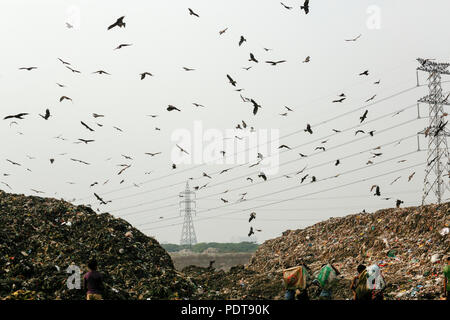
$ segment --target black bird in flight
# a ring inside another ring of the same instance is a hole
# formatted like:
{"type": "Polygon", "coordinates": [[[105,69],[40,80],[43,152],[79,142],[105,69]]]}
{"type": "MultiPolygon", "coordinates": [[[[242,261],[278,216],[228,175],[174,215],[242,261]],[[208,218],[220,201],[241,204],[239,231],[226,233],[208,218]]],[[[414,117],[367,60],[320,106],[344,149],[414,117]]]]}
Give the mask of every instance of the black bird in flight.
{"type": "Polygon", "coordinates": [[[358,36],[352,39],[345,39],[345,41],[349,42],[353,42],[358,40],[362,35],[360,33],[358,36]]]}
{"type": "Polygon", "coordinates": [[[279,61],[264,61],[267,63],[273,65],[271,66],[276,66],[278,64],[286,62],[286,60],[281,60],[279,61]]]}
{"type": "Polygon", "coordinates": [[[62,102],[64,100],[69,100],[73,102],[71,98],[66,96],[62,96],[59,101],[62,102]]]}
{"type": "Polygon", "coordinates": [[[72,161],[81,163],[86,165],[90,165],[91,164],[84,161],[72,158],[70,160],[72,161]]]}
{"type": "Polygon", "coordinates": [[[72,65],[70,63],[65,61],[60,58],[58,58],[59,61],[66,65],[72,65]]]}
{"type": "Polygon", "coordinates": [[[22,67],[18,69],[21,70],[25,70],[30,71],[38,68],[36,67],[22,67]]]}
{"type": "Polygon", "coordinates": [[[43,119],[48,120],[51,115],[50,116],[50,112],[48,108],[47,110],[46,108],[45,115],[44,115],[39,114],[43,119]]]}
{"type": "Polygon", "coordinates": [[[255,57],[253,53],[250,53],[250,57],[249,61],[252,61],[258,63],[258,61],[255,57]]]}
{"type": "Polygon", "coordinates": [[[404,201],[398,199],[397,201],[396,199],[396,208],[400,208],[400,205],[404,203],[404,201]]]}
{"type": "Polygon", "coordinates": [[[120,49],[124,47],[130,46],[133,44],[121,44],[118,46],[113,50],[117,50],[120,49]]]}
{"type": "Polygon", "coordinates": [[[347,97],[342,97],[342,98],[331,101],[334,103],[342,103],[346,98],[347,97]]]}
{"type": "Polygon", "coordinates": [[[221,35],[225,33],[228,29],[229,28],[225,28],[225,29],[219,31],[219,35],[221,35]]]}
{"type": "Polygon", "coordinates": [[[141,78],[142,81],[148,74],[148,76],[152,76],[154,75],[148,72],[145,72],[140,74],[141,78]]]}
{"type": "Polygon", "coordinates": [[[335,165],[336,166],[338,166],[340,164],[340,160],[338,160],[340,159],[336,160],[335,165]]]}
{"type": "Polygon", "coordinates": [[[248,41],[243,37],[245,36],[241,36],[240,38],[239,45],[240,46],[246,41],[248,41]]]}
{"type": "Polygon", "coordinates": [[[258,177],[262,178],[264,181],[267,181],[267,177],[266,176],[262,171],[259,175],[258,173],[258,177]]]}
{"type": "Polygon", "coordinates": [[[123,172],[131,167],[131,165],[125,165],[118,173],[118,175],[121,175],[123,172]]]}
{"type": "Polygon", "coordinates": [[[95,130],[91,128],[86,124],[82,121],[80,121],[82,125],[90,131],[92,132],[95,131],[95,130]]]}
{"type": "Polygon", "coordinates": [[[448,121],[444,123],[441,121],[435,133],[434,132],[434,137],[438,136],[438,135],[446,126],[448,122],[448,121]]]}
{"type": "Polygon", "coordinates": [[[251,103],[252,103],[254,108],[253,109],[253,113],[255,116],[259,108],[261,108],[261,107],[255,100],[251,99],[251,103]]]}
{"type": "Polygon", "coordinates": [[[284,145],[280,145],[278,149],[279,149],[285,148],[290,150],[292,149],[288,146],[283,144],[284,145]]]}
{"type": "Polygon", "coordinates": [[[232,86],[236,87],[236,84],[237,82],[231,78],[231,76],[227,74],[227,77],[231,85],[234,85],[232,86]]]}
{"type": "Polygon", "coordinates": [[[307,124],[307,128],[303,131],[308,132],[311,134],[313,134],[313,132],[311,128],[310,124],[307,124]]]}
{"type": "Polygon", "coordinates": [[[303,6],[300,7],[301,10],[304,10],[305,14],[308,14],[309,12],[309,0],[305,0],[303,6]]]}
{"type": "Polygon", "coordinates": [[[362,130],[358,130],[355,132],[355,136],[359,133],[364,133],[362,134],[366,133],[362,130]]]}
{"type": "Polygon", "coordinates": [[[100,196],[95,193],[94,194],[94,195],[101,203],[102,204],[106,205],[108,202],[112,202],[111,201],[105,202],[100,196]]]}
{"type": "Polygon", "coordinates": [[[168,111],[172,111],[176,110],[180,112],[181,110],[176,107],[172,105],[168,105],[167,110],[168,111]]]}
{"type": "Polygon", "coordinates": [[[68,66],[65,67],[67,68],[74,73],[82,73],[80,71],[72,68],[68,66]]]}
{"type": "Polygon", "coordinates": [[[121,16],[123,17],[118,18],[115,23],[114,23],[108,27],[108,31],[109,30],[117,26],[120,27],[125,27],[126,24],[127,23],[123,22],[123,20],[125,16],[121,16]]]}
{"type": "Polygon", "coordinates": [[[9,162],[13,165],[20,166],[22,165],[18,163],[10,160],[8,159],[5,160],[9,162]]]}
{"type": "Polygon", "coordinates": [[[254,234],[253,227],[250,227],[250,232],[249,230],[248,237],[249,237],[254,234]]]}
{"type": "Polygon", "coordinates": [[[284,107],[289,111],[293,112],[294,111],[290,108],[286,106],[284,107]]]}
{"type": "Polygon", "coordinates": [[[81,139],[77,139],[80,141],[85,143],[86,144],[91,143],[89,142],[93,142],[96,140],[91,140],[81,139]]]}
{"type": "Polygon", "coordinates": [[[189,12],[189,14],[195,16],[199,18],[199,15],[196,13],[190,8],[188,8],[189,12]]]}
{"type": "Polygon", "coordinates": [[[256,218],[256,214],[257,213],[254,212],[250,213],[249,223],[250,222],[256,218]]]}
{"type": "Polygon", "coordinates": [[[377,185],[373,185],[370,190],[372,192],[374,188],[376,190],[374,195],[377,196],[381,196],[380,189],[381,188],[377,185]]]}
{"type": "Polygon", "coordinates": [[[366,110],[362,116],[360,118],[361,121],[359,122],[361,123],[367,118],[368,110],[366,110]]]}
{"type": "Polygon", "coordinates": [[[286,5],[282,2],[280,2],[283,7],[289,10],[293,9],[294,8],[286,5]]]}
{"type": "Polygon", "coordinates": [[[369,70],[367,70],[359,74],[361,77],[363,75],[368,76],[369,74],[369,70]]]}
{"type": "Polygon", "coordinates": [[[10,119],[13,118],[20,119],[22,120],[24,116],[28,115],[28,113],[18,113],[20,114],[13,115],[9,115],[5,117],[4,116],[4,120],[10,119]]]}
{"type": "Polygon", "coordinates": [[[154,153],[144,153],[151,156],[152,157],[157,156],[155,155],[161,154],[161,152],[158,152],[154,153]]]}
{"type": "Polygon", "coordinates": [[[373,95],[373,96],[365,101],[366,102],[372,101],[376,96],[377,95],[373,95]]]}
{"type": "Polygon", "coordinates": [[[189,153],[184,149],[177,144],[176,145],[180,150],[180,151],[185,153],[189,155],[189,153]]]}
{"type": "Polygon", "coordinates": [[[99,70],[92,73],[95,74],[101,74],[99,75],[103,74],[110,75],[109,73],[103,70],[99,70]]]}

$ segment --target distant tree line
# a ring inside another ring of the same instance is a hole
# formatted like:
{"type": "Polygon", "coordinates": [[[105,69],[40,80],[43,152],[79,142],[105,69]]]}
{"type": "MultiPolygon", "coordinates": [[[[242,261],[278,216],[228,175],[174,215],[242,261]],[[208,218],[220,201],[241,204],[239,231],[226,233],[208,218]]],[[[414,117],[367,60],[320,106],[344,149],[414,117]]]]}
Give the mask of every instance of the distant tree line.
{"type": "Polygon", "coordinates": [[[212,242],[210,243],[200,243],[196,244],[191,247],[188,245],[166,244],[160,244],[164,249],[169,252],[176,252],[180,251],[184,249],[189,249],[190,251],[200,253],[209,248],[213,248],[217,249],[219,253],[226,253],[249,252],[254,252],[258,249],[258,244],[249,242],[233,243],[220,243],[212,242]]]}

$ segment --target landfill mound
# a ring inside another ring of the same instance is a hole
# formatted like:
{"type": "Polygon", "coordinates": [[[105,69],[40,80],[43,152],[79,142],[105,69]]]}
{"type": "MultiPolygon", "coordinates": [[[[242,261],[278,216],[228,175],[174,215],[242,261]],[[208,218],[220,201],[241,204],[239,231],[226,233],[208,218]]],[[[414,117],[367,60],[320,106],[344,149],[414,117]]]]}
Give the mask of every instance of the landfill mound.
{"type": "Polygon", "coordinates": [[[273,274],[262,274],[244,267],[242,264],[231,268],[228,272],[221,270],[216,270],[212,268],[207,268],[195,266],[190,266],[183,268],[182,273],[195,284],[196,290],[191,299],[202,300],[253,300],[276,299],[280,299],[284,293],[282,283],[277,275],[273,274]]]}
{"type": "Polygon", "coordinates": [[[83,275],[87,270],[87,262],[94,257],[98,261],[99,271],[103,273],[105,286],[104,299],[172,299],[188,297],[193,293],[193,284],[180,275],[174,268],[171,258],[155,239],[146,236],[122,219],[117,219],[108,213],[97,214],[91,208],[84,206],[75,206],[67,202],[54,199],[11,194],[0,191],[0,299],[85,299],[85,290],[69,289],[66,282],[70,276],[66,269],[72,265],[79,266],[83,275]]]}
{"type": "Polygon", "coordinates": [[[376,264],[380,266],[387,283],[385,299],[439,299],[443,289],[442,260],[449,252],[450,239],[448,234],[450,222],[449,215],[450,203],[416,207],[379,210],[374,213],[361,213],[340,218],[332,218],[303,229],[285,231],[281,237],[269,240],[260,246],[250,261],[248,268],[261,274],[278,274],[281,281],[280,270],[305,262],[313,272],[317,272],[324,263],[331,262],[341,273],[334,292],[334,299],[348,299],[352,297],[349,287],[352,279],[356,274],[356,267],[362,263],[366,265],[376,264]]]}

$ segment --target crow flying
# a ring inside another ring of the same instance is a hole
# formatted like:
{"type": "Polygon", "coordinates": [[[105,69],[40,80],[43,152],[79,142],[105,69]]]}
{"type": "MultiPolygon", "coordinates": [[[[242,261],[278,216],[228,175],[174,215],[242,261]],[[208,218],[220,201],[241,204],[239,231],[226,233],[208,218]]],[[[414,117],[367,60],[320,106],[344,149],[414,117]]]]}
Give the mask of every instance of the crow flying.
{"type": "Polygon", "coordinates": [[[199,15],[192,10],[193,9],[188,8],[189,12],[189,14],[194,16],[199,17],[199,15]]]}
{"type": "Polygon", "coordinates": [[[123,17],[118,18],[115,23],[114,23],[108,27],[108,31],[109,30],[117,26],[120,27],[125,27],[126,24],[127,23],[123,22],[123,20],[125,16],[121,16],[123,17]]]}
{"type": "Polygon", "coordinates": [[[18,113],[20,114],[13,115],[9,115],[5,117],[4,116],[4,120],[10,119],[13,118],[20,119],[22,120],[24,116],[28,115],[28,113],[18,113]]]}
{"type": "Polygon", "coordinates": [[[308,14],[309,12],[309,0],[305,0],[303,6],[300,7],[301,10],[304,10],[305,14],[308,14]]]}

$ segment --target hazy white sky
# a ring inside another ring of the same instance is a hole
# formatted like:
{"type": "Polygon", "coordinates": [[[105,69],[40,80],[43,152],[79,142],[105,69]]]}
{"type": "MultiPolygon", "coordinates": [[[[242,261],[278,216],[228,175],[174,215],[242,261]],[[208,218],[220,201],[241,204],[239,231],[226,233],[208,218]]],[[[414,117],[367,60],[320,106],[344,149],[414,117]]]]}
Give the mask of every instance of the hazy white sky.
{"type": "MultiPolygon", "coordinates": [[[[443,0],[434,0],[425,9],[422,1],[391,0],[379,1],[345,0],[311,0],[309,15],[300,12],[300,1],[282,1],[295,9],[287,10],[277,1],[262,0],[122,1],[39,1],[5,0],[0,3],[2,48],[0,63],[0,90],[1,117],[22,112],[31,113],[23,120],[2,120],[0,127],[1,146],[0,175],[1,189],[13,193],[35,194],[31,189],[44,191],[43,196],[72,199],[124,218],[147,234],[154,236],[160,241],[179,242],[183,218],[179,217],[178,196],[188,178],[194,177],[191,186],[211,184],[198,192],[195,226],[198,240],[219,242],[247,238],[249,213],[255,211],[258,218],[250,225],[263,231],[256,234],[258,242],[280,235],[284,230],[300,228],[330,217],[394,206],[396,199],[403,199],[408,206],[420,203],[425,166],[420,166],[393,173],[387,173],[425,162],[426,152],[418,152],[414,134],[427,126],[427,119],[417,119],[416,100],[427,94],[425,85],[416,89],[416,57],[450,61],[448,40],[450,2],[443,0]],[[280,154],[280,171],[262,184],[256,167],[241,166],[223,174],[212,174],[233,165],[180,165],[173,171],[171,154],[177,142],[171,135],[184,129],[193,133],[195,122],[199,120],[204,130],[214,129],[224,133],[243,121],[257,129],[278,130],[281,144],[300,148],[280,154]],[[370,111],[360,130],[376,130],[375,135],[356,142],[355,129],[331,136],[333,129],[345,130],[358,125],[365,106],[370,111]],[[318,182],[311,184],[309,177],[300,185],[301,174],[288,179],[281,176],[301,170],[306,166],[305,174],[317,176],[318,182]],[[383,156],[372,160],[369,149],[407,137],[411,138],[382,148],[383,156]],[[254,117],[251,104],[242,102],[240,95],[255,99],[262,107],[254,117]],[[126,27],[107,31],[107,27],[124,14],[126,27]],[[57,58],[70,62],[81,74],[71,73],[57,58]],[[372,184],[380,184],[382,197],[374,197],[370,191],[372,184]],[[340,105],[331,102],[344,92],[348,98],[340,105]],[[112,203],[100,207],[94,192],[112,203]],[[369,107],[365,101],[375,94],[374,102],[396,95],[369,107]],[[47,122],[38,116],[50,108],[52,116],[47,122]],[[275,67],[265,64],[265,60],[287,60],[275,67]],[[318,126],[320,123],[358,108],[364,108],[318,126]],[[308,124],[313,125],[314,135],[300,131],[308,124]],[[96,140],[90,144],[74,144],[79,138],[96,140]],[[236,89],[227,82],[227,73],[237,81],[236,89]],[[120,164],[131,164],[130,168],[119,176],[120,164]],[[166,112],[168,103],[177,106],[181,111],[166,112]],[[141,81],[139,74],[146,71],[155,75],[141,81]],[[96,130],[92,133],[80,125],[81,120],[96,130]],[[250,51],[259,60],[258,64],[248,61],[250,51]],[[58,102],[62,95],[70,96],[74,101],[58,102]],[[110,76],[91,73],[101,69],[110,72],[110,76]],[[241,47],[237,45],[242,34],[248,40],[241,47]],[[200,18],[188,15],[188,7],[198,13],[200,18]],[[86,161],[91,165],[72,162],[70,157],[86,161]],[[119,50],[112,50],[122,43],[133,44],[119,50]],[[37,66],[38,70],[26,71],[17,68],[37,66]],[[96,120],[91,116],[93,112],[106,115],[96,120]],[[236,203],[244,191],[248,200],[236,203]],[[361,38],[354,42],[344,41],[360,34],[361,38]],[[317,153],[317,146],[325,146],[328,151],[317,153]],[[151,158],[144,152],[163,152],[151,158]],[[292,108],[287,117],[279,116],[287,111],[284,106],[292,108]],[[383,174],[380,178],[359,182],[363,179],[383,174]],[[6,159],[21,163],[21,167],[10,164],[6,159]],[[338,174],[343,174],[336,179],[320,180],[338,174]],[[75,25],[71,30],[65,26],[68,21],[75,25]],[[203,172],[211,174],[213,179],[201,176],[203,172]],[[312,57],[310,63],[301,63],[308,56],[312,57]],[[394,117],[389,113],[406,109],[394,117]],[[369,77],[358,75],[368,69],[369,77]],[[301,159],[298,152],[312,156],[301,159]],[[207,107],[193,107],[194,101],[207,107]],[[68,140],[53,139],[60,134],[68,140]],[[342,159],[339,166],[334,165],[335,159],[342,159]],[[376,165],[365,165],[370,158],[376,165]],[[182,67],[196,69],[187,73],[182,67]],[[408,176],[414,172],[414,177],[408,183],[408,176]],[[253,185],[245,177],[254,178],[253,185]],[[276,202],[298,197],[293,201],[276,202]]],[[[420,73],[420,84],[426,84],[427,75],[420,73]]],[[[421,105],[421,115],[427,116],[427,106],[421,105]]],[[[427,142],[421,137],[422,148],[427,142]]],[[[443,91],[450,90],[447,82],[443,91]]]]}

